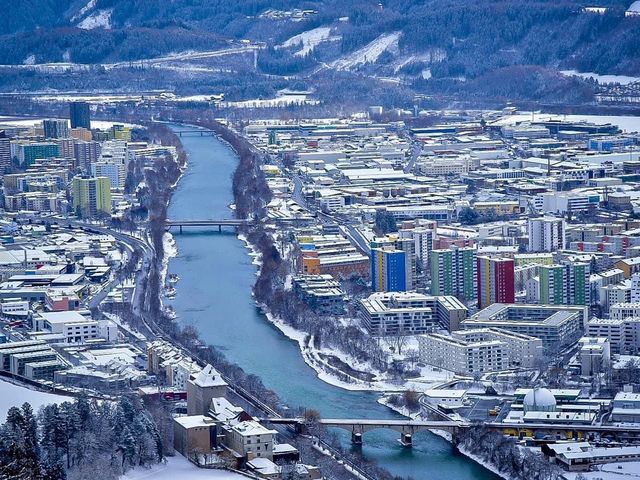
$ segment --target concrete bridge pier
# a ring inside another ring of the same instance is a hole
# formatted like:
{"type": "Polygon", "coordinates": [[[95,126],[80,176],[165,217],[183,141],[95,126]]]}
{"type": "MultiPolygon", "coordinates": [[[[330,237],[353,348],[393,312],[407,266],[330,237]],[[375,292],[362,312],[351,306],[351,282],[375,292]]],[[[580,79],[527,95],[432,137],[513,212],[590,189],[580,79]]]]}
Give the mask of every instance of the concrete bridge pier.
{"type": "Polygon", "coordinates": [[[412,434],[410,433],[404,433],[404,431],[401,435],[400,441],[401,445],[407,448],[412,448],[412,434]]]}
{"type": "Polygon", "coordinates": [[[362,434],[363,433],[354,431],[352,434],[351,440],[353,445],[356,446],[362,446],[363,442],[362,438],[362,434]]]}

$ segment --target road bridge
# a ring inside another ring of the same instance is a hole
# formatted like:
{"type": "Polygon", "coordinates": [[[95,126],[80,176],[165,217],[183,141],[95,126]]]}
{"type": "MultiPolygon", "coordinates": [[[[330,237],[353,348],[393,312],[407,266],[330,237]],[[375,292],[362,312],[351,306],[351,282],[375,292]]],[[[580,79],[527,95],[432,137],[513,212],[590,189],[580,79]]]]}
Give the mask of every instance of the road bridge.
{"type": "Polygon", "coordinates": [[[400,443],[407,447],[412,447],[412,438],[415,433],[425,430],[441,430],[450,433],[454,441],[459,434],[467,429],[484,427],[511,436],[537,438],[562,438],[576,440],[587,440],[596,438],[605,437],[621,441],[640,442],[640,425],[616,425],[553,423],[520,423],[498,422],[472,424],[464,421],[446,420],[423,421],[419,420],[403,419],[341,419],[321,418],[314,422],[308,422],[305,418],[265,418],[259,420],[267,423],[293,425],[298,432],[303,432],[311,423],[315,423],[329,427],[341,428],[352,433],[352,444],[361,445],[363,441],[363,434],[373,429],[391,429],[400,433],[400,443]]]}
{"type": "Polygon", "coordinates": [[[181,137],[194,137],[216,136],[215,132],[214,132],[210,130],[198,129],[194,129],[192,130],[182,130],[178,132],[178,136],[181,137]]]}
{"type": "Polygon", "coordinates": [[[235,228],[243,226],[248,226],[252,224],[252,220],[238,219],[220,219],[216,220],[214,219],[192,220],[175,220],[166,220],[165,225],[169,230],[173,227],[178,227],[181,234],[183,231],[183,227],[218,227],[218,231],[221,232],[223,227],[231,227],[235,228]]]}
{"type": "MultiPolygon", "coordinates": [[[[412,438],[415,433],[425,430],[442,430],[452,434],[455,437],[461,430],[469,427],[469,423],[453,421],[423,421],[406,419],[406,420],[353,419],[330,419],[320,418],[316,423],[329,427],[341,428],[350,432],[352,436],[352,443],[356,445],[361,445],[363,440],[361,436],[368,431],[376,429],[388,429],[396,431],[400,433],[400,442],[403,446],[412,447],[412,438]]],[[[308,424],[305,418],[266,418],[259,420],[266,423],[270,423],[276,425],[281,424],[294,425],[297,432],[302,432],[307,428],[308,424]]]]}

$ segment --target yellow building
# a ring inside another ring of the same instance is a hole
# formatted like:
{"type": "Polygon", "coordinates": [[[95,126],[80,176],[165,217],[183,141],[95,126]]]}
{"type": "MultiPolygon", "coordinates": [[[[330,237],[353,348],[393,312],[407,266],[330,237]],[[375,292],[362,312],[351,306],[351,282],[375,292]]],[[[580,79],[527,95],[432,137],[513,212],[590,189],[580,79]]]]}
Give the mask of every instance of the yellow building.
{"type": "Polygon", "coordinates": [[[108,177],[74,177],[72,184],[72,204],[74,212],[84,217],[89,217],[94,216],[100,213],[107,214],[111,214],[112,209],[111,200],[111,183],[108,177]]]}
{"type": "Polygon", "coordinates": [[[114,124],[112,128],[113,138],[117,140],[131,141],[131,130],[129,127],[119,124],[114,124]]]}
{"type": "Polygon", "coordinates": [[[631,278],[632,275],[636,273],[640,273],[640,257],[633,257],[629,258],[623,259],[614,264],[615,268],[622,270],[625,278],[631,278]]]}
{"type": "Polygon", "coordinates": [[[520,206],[518,201],[505,201],[503,202],[477,202],[473,204],[473,209],[477,212],[481,214],[487,214],[493,211],[498,215],[514,215],[520,213],[520,206]]]}
{"type": "Polygon", "coordinates": [[[552,253],[524,253],[522,254],[514,254],[515,266],[536,265],[552,265],[554,262],[552,253]]]}

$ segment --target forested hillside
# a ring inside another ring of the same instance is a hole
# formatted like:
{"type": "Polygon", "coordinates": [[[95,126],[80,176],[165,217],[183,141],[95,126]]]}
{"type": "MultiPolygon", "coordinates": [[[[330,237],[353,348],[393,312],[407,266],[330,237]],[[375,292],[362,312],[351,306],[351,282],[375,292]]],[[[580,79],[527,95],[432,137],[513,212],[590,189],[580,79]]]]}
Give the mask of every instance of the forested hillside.
{"type": "MultiPolygon", "coordinates": [[[[249,69],[252,75],[268,75],[269,83],[279,76],[304,87],[322,89],[322,79],[348,76],[356,83],[373,79],[391,80],[404,89],[417,92],[480,95],[532,96],[534,91],[542,98],[588,99],[594,95],[587,83],[560,76],[559,70],[640,76],[640,16],[624,16],[631,0],[597,0],[588,4],[573,0],[241,0],[176,0],[161,2],[154,0],[45,0],[36,2],[18,1],[0,20],[0,65],[14,65],[68,62],[79,64],[101,64],[136,61],[185,52],[253,47],[256,56],[249,69]],[[500,86],[487,83],[504,80],[500,86]]],[[[172,64],[176,81],[168,86],[199,90],[203,84],[213,85],[228,83],[217,74],[223,71],[245,77],[248,66],[230,57],[226,63],[189,62],[183,70],[172,64]]],[[[36,70],[26,81],[34,87],[50,88],[36,70]]],[[[97,80],[85,73],[77,79],[63,79],[90,86],[97,80]]],[[[0,83],[0,87],[21,88],[9,73],[0,83]]],[[[139,81],[166,89],[166,79],[152,78],[139,81]]],[[[326,93],[340,97],[340,91],[326,93]]]]}

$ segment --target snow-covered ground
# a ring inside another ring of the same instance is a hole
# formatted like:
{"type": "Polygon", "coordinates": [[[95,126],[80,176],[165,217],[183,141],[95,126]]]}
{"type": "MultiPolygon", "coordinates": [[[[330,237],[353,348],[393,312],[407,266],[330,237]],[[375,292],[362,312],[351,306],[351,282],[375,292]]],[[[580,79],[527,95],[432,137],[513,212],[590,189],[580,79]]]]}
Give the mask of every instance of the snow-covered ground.
{"type": "Polygon", "coordinates": [[[71,19],[72,23],[80,19],[81,18],[96,6],[96,1],[98,0],[90,0],[87,4],[82,7],[71,19]]]}
{"type": "Polygon", "coordinates": [[[4,380],[0,380],[0,422],[4,422],[8,410],[12,407],[19,407],[25,402],[29,402],[35,412],[42,406],[54,403],[61,403],[65,401],[73,401],[73,398],[54,394],[45,393],[29,389],[29,388],[17,385],[4,380]]]}
{"type": "Polygon", "coordinates": [[[124,475],[120,477],[120,480],[204,480],[238,480],[246,478],[239,474],[222,470],[205,469],[197,467],[180,454],[173,457],[167,457],[166,463],[161,463],[148,468],[139,467],[129,471],[124,475]]]}
{"type": "Polygon", "coordinates": [[[381,35],[365,46],[351,53],[344,57],[331,62],[330,66],[335,69],[340,70],[349,70],[360,65],[368,63],[375,63],[383,52],[391,48],[397,48],[398,41],[400,36],[400,32],[394,32],[381,35]]]}
{"type": "Polygon", "coordinates": [[[455,374],[448,371],[427,366],[420,369],[420,376],[404,381],[396,382],[377,371],[373,370],[368,363],[364,363],[337,349],[324,347],[320,349],[309,346],[307,340],[308,334],[286,324],[280,319],[267,312],[265,317],[287,337],[298,343],[303,359],[308,366],[315,370],[319,379],[334,386],[352,391],[365,391],[396,392],[410,389],[421,391],[434,388],[453,379],[455,374]],[[374,377],[370,382],[353,377],[348,382],[341,378],[346,373],[329,364],[320,354],[333,356],[356,370],[373,373],[374,377]]]}
{"type": "MultiPolygon", "coordinates": [[[[42,119],[36,118],[31,118],[27,119],[14,117],[0,117],[0,124],[4,125],[15,126],[32,127],[38,125],[42,122],[42,119]]],[[[123,125],[130,128],[143,128],[139,125],[127,123],[105,121],[91,120],[91,124],[92,128],[105,129],[109,129],[115,124],[123,125]]]]}
{"type": "Polygon", "coordinates": [[[298,46],[301,48],[293,54],[296,56],[304,56],[313,51],[321,42],[339,40],[341,36],[331,36],[331,27],[317,27],[294,36],[285,41],[281,46],[283,48],[289,48],[298,46]]]}
{"type": "MultiPolygon", "coordinates": [[[[581,472],[583,476],[590,480],[629,480],[640,479],[640,462],[621,462],[619,463],[611,463],[597,466],[598,470],[590,472],[581,472]]],[[[565,472],[564,475],[567,479],[572,480],[578,476],[578,472],[565,472]]]]}
{"type": "Polygon", "coordinates": [[[565,70],[559,72],[566,76],[577,76],[583,78],[593,78],[600,83],[618,83],[622,85],[627,85],[631,83],[640,82],[640,77],[634,77],[622,75],[600,75],[595,73],[583,72],[578,72],[574,70],[565,70]]]}
{"type": "Polygon", "coordinates": [[[627,132],[636,132],[640,131],[640,117],[636,116],[613,116],[591,115],[559,115],[534,112],[533,117],[531,112],[523,112],[513,115],[505,117],[491,124],[495,125],[513,125],[522,122],[539,121],[551,119],[561,120],[576,121],[584,120],[585,121],[599,123],[611,123],[617,125],[623,130],[627,132]]]}
{"type": "Polygon", "coordinates": [[[83,19],[77,26],[82,29],[88,30],[100,28],[107,29],[111,29],[111,21],[112,9],[103,9],[95,12],[83,19]]]}
{"type": "Polygon", "coordinates": [[[394,73],[397,73],[401,69],[409,64],[421,62],[422,63],[436,63],[445,60],[447,55],[445,50],[438,48],[432,48],[425,52],[425,53],[408,55],[400,57],[393,62],[394,73]]]}
{"type": "Polygon", "coordinates": [[[277,98],[267,99],[256,99],[232,102],[222,102],[221,107],[249,108],[264,108],[283,107],[291,105],[316,104],[320,102],[316,100],[310,99],[307,94],[283,94],[276,97],[277,98]]]}

